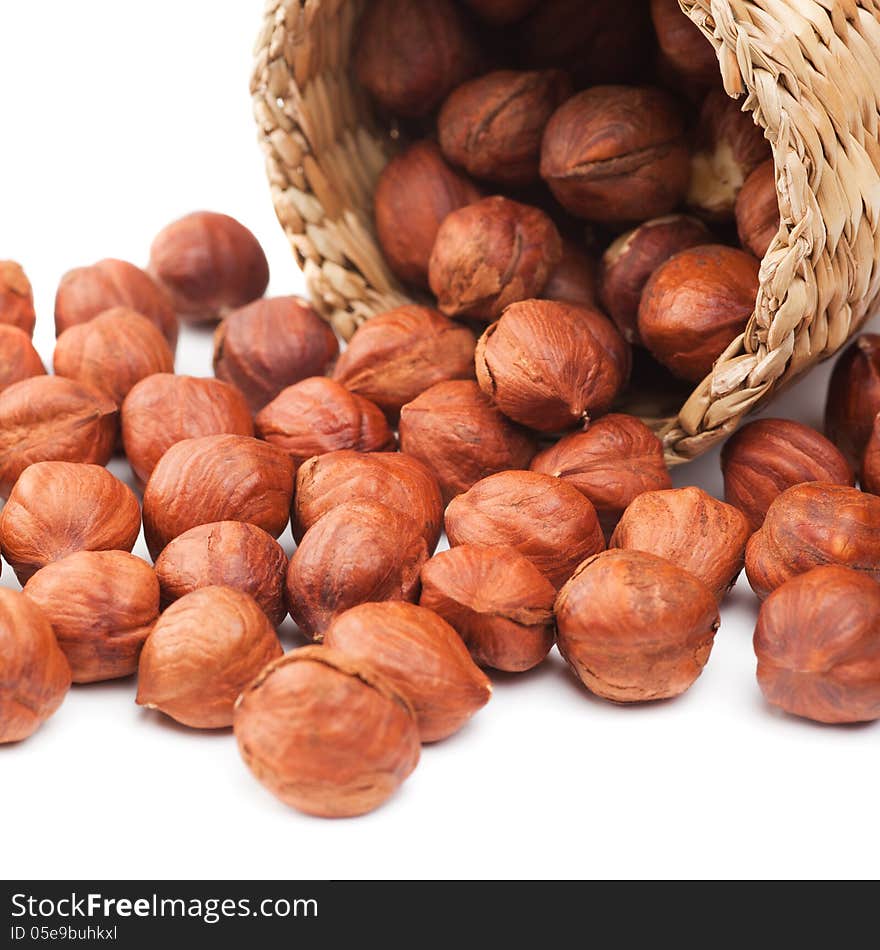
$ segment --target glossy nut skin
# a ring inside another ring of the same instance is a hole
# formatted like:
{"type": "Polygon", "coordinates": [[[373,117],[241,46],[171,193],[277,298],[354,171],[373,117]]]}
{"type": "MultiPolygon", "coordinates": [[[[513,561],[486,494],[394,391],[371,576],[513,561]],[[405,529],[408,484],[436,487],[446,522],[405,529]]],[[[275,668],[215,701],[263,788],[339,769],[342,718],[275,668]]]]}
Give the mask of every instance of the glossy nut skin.
{"type": "Polygon", "coordinates": [[[875,495],[880,495],[880,424],[876,417],[871,436],[868,441],[862,465],[861,484],[864,490],[875,495]]]}
{"type": "Polygon", "coordinates": [[[476,368],[479,385],[505,415],[518,423],[543,432],[553,432],[570,428],[606,411],[628,378],[631,358],[628,346],[608,319],[597,311],[557,301],[530,300],[511,305],[497,322],[488,327],[476,346],[476,368]]]}
{"type": "Polygon", "coordinates": [[[118,415],[116,404],[102,394],[71,380],[55,376],[36,376],[10,385],[0,393],[0,497],[7,498],[15,482],[27,467],[37,462],[49,460],[104,464],[110,460],[117,437],[118,415]]]}
{"type": "Polygon", "coordinates": [[[867,445],[872,433],[875,419],[880,409],[880,334],[865,333],[857,337],[838,359],[831,374],[826,402],[824,428],[825,433],[839,448],[856,471],[860,472],[867,445]]]}
{"type": "Polygon", "coordinates": [[[457,732],[491,697],[492,687],[487,677],[475,664],[461,638],[449,624],[433,611],[404,601],[361,604],[338,616],[324,635],[324,645],[343,654],[351,660],[368,664],[409,700],[415,713],[422,743],[439,741],[457,732]]]}
{"type": "Polygon", "coordinates": [[[382,411],[373,403],[327,377],[311,377],[285,389],[255,416],[255,427],[259,437],[288,453],[297,468],[310,458],[337,450],[348,449],[360,452],[394,451],[396,447],[395,437],[382,411]]]}
{"type": "Polygon", "coordinates": [[[559,651],[585,686],[594,694],[618,703],[640,702],[671,698],[685,692],[700,674],[709,657],[720,621],[715,596],[700,580],[676,564],[647,552],[610,550],[584,562],[560,592],[555,605],[559,651]]]}
{"type": "Polygon", "coordinates": [[[777,193],[774,161],[769,159],[753,170],[738,193],[735,206],[735,215],[739,239],[744,248],[760,259],[765,256],[773,239],[779,230],[780,222],[780,213],[777,193]]]}
{"type": "Polygon", "coordinates": [[[242,758],[256,778],[283,802],[306,813],[323,817],[354,817],[377,808],[392,795],[417,765],[421,751],[416,717],[410,703],[369,667],[328,648],[312,646],[293,651],[268,666],[243,692],[235,708],[234,729],[242,758]]]}
{"type": "Polygon", "coordinates": [[[196,589],[212,586],[229,587],[250,595],[264,611],[273,627],[280,626],[287,614],[284,598],[284,582],[288,560],[280,544],[265,531],[253,524],[235,521],[221,521],[191,528],[170,542],[156,559],[155,566],[163,609],[196,589]]]}
{"type": "Polygon", "coordinates": [[[68,660],[74,683],[88,683],[128,676],[136,672],[142,646],[159,615],[159,585],[154,571],[146,562],[124,551],[80,551],[47,565],[32,576],[23,591],[41,610],[52,626],[59,643],[68,660]]]}
{"type": "Polygon", "coordinates": [[[835,565],[823,565],[791,579],[769,595],[761,607],[754,635],[758,683],[767,701],[793,715],[831,724],[861,722],[880,718],[880,587],[874,580],[862,573],[835,565]]]}
{"type": "Polygon", "coordinates": [[[422,567],[420,604],[442,616],[461,636],[475,661],[480,665],[506,672],[522,672],[533,668],[542,662],[552,648],[555,638],[553,611],[556,589],[531,561],[512,547],[500,545],[463,544],[437,554],[422,567]]]}
{"type": "Polygon", "coordinates": [[[159,711],[192,728],[212,729],[232,726],[234,705],[239,695],[267,664],[281,656],[283,651],[277,636],[264,613],[249,595],[227,587],[213,586],[198,589],[186,595],[166,609],[153,628],[142,650],[138,670],[137,704],[159,711]]]}
{"type": "Polygon", "coordinates": [[[536,455],[531,464],[531,470],[561,479],[576,488],[594,505],[606,536],[610,535],[625,510],[634,499],[645,492],[672,488],[669,471],[665,463],[663,445],[654,433],[638,418],[622,414],[610,414],[591,423],[585,431],[571,434],[536,455]]]}
{"type": "Polygon", "coordinates": [[[48,461],[32,464],[17,481],[0,515],[0,548],[22,584],[40,569],[77,551],[131,551],[140,532],[142,513],[132,490],[101,466],[60,461],[48,461]]]}
{"type": "Polygon", "coordinates": [[[666,558],[695,576],[711,589],[719,601],[735,582],[743,567],[745,550],[751,531],[748,519],[739,509],[716,499],[698,487],[643,492],[627,507],[609,542],[609,547],[642,551],[666,558]]]}
{"type": "Polygon", "coordinates": [[[280,297],[259,300],[229,314],[217,328],[214,340],[214,370],[217,378],[236,386],[245,396],[254,413],[274,399],[284,388],[310,376],[322,375],[339,351],[338,341],[329,325],[323,321],[307,302],[295,297],[280,297]]]}
{"type": "Polygon", "coordinates": [[[27,333],[16,326],[8,325],[0,323],[0,392],[13,384],[32,377],[45,374],[45,368],[27,333]]]}
{"type": "Polygon", "coordinates": [[[125,398],[121,411],[122,440],[126,456],[136,476],[145,484],[159,460],[171,446],[186,439],[223,434],[251,436],[255,433],[250,409],[242,393],[235,387],[216,379],[157,373],[137,383],[125,398]]]}
{"type": "Polygon", "coordinates": [[[0,261],[0,325],[8,325],[19,328],[30,337],[32,336],[36,319],[31,285],[24,271],[18,263],[13,261],[0,261]]]}
{"type": "Polygon", "coordinates": [[[699,29],[682,10],[677,0],[650,0],[651,17],[663,58],[675,72],[688,82],[705,86],[717,82],[719,75],[719,62],[712,45],[699,29]]]}
{"type": "Polygon", "coordinates": [[[286,579],[286,591],[289,613],[304,633],[319,641],[335,618],[350,608],[365,602],[388,601],[415,601],[418,597],[420,568],[429,556],[428,547],[415,522],[408,516],[376,501],[351,501],[334,507],[321,517],[304,535],[290,561],[286,579]]]}
{"type": "Polygon", "coordinates": [[[763,599],[789,579],[824,564],[834,564],[855,569],[880,582],[880,498],[851,487],[815,482],[796,485],[779,495],[769,508],[762,527],[750,539],[746,552],[745,566],[749,582],[759,599],[763,599]]]}
{"type": "Polygon", "coordinates": [[[71,685],[70,667],[58,644],[51,626],[40,610],[20,592],[0,587],[0,744],[18,742],[32,735],[61,705],[71,685]]]}
{"type": "Polygon", "coordinates": [[[591,308],[596,308],[598,296],[597,281],[597,264],[593,257],[569,240],[563,239],[562,258],[550,277],[541,294],[542,298],[569,303],[591,308]]]}
{"type": "Polygon", "coordinates": [[[748,518],[753,532],[761,527],[770,504],[786,489],[804,482],[819,481],[851,486],[855,483],[852,471],[843,455],[832,443],[810,427],[791,420],[770,418],[755,420],[745,425],[727,441],[722,451],[721,461],[725,490],[725,500],[741,510],[748,518]]]}
{"type": "Polygon", "coordinates": [[[150,554],[155,558],[168,543],[191,528],[224,520],[248,522],[261,528],[276,538],[286,528],[293,488],[293,463],[284,452],[257,439],[233,435],[213,435],[178,442],[165,452],[147,482],[143,500],[144,534],[150,554]]]}
{"type": "Polygon", "coordinates": [[[446,510],[445,523],[450,545],[472,544],[507,545],[515,548],[558,588],[567,580],[579,562],[605,548],[604,537],[593,505],[573,486],[547,475],[524,471],[509,471],[490,476],[477,483],[467,492],[454,498],[446,510]]]}
{"type": "Polygon", "coordinates": [[[519,20],[537,6],[539,0],[466,0],[467,5],[490,24],[498,26],[509,24],[519,20]]]}
{"type": "Polygon", "coordinates": [[[264,252],[254,235],[242,224],[230,216],[206,211],[198,211],[185,216],[166,226],[154,239],[150,252],[149,271],[156,281],[167,290],[180,317],[190,323],[204,323],[219,320],[226,312],[243,306],[263,296],[269,283],[269,266],[264,252]]]}
{"type": "Polygon", "coordinates": [[[400,420],[401,451],[422,461],[436,475],[445,503],[488,475],[507,470],[526,468],[537,450],[537,444],[529,433],[509,420],[497,409],[474,381],[462,380],[437,383],[403,408],[400,420]]]}
{"type": "Polygon", "coordinates": [[[449,319],[434,309],[416,305],[406,305],[373,317],[358,328],[334,367],[332,378],[351,391],[378,405],[390,419],[396,420],[401,408],[435,383],[453,379],[473,379],[476,338],[468,328],[449,319]]]}

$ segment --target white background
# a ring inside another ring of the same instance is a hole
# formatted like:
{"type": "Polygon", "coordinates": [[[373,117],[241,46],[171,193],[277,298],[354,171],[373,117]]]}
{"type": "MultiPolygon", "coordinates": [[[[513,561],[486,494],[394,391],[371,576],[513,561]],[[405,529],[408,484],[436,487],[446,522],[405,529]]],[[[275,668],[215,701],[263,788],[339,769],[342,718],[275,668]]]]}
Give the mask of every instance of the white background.
{"type": "MultiPolygon", "coordinates": [[[[822,727],[780,715],[765,706],[755,681],[751,637],[757,606],[743,579],[724,605],[722,626],[705,673],[684,697],[667,703],[622,709],[593,698],[573,680],[557,655],[532,674],[495,678],[495,698],[459,736],[424,751],[421,764],[397,796],[375,814],[357,820],[321,821],[287,810],[250,777],[229,733],[199,734],[134,706],[134,681],[74,688],[56,716],[27,742],[0,750],[0,877],[282,878],[875,876],[878,871],[878,727],[822,727]]],[[[303,291],[302,283],[272,210],[251,115],[248,85],[252,44],[260,22],[260,0],[104,0],[7,2],[0,16],[0,256],[21,260],[36,286],[39,352],[49,363],[53,344],[52,303],[57,280],[66,269],[111,255],[145,263],[152,235],[167,221],[194,208],[210,208],[236,215],[259,235],[271,261],[273,294],[303,291]]],[[[816,425],[820,420],[828,367],[823,367],[777,402],[773,410],[816,425]]],[[[177,370],[210,375],[210,334],[183,331],[177,370]]],[[[675,474],[677,484],[696,483],[720,493],[717,452],[675,474]]],[[[0,583],[16,585],[8,566],[0,583]]]]}

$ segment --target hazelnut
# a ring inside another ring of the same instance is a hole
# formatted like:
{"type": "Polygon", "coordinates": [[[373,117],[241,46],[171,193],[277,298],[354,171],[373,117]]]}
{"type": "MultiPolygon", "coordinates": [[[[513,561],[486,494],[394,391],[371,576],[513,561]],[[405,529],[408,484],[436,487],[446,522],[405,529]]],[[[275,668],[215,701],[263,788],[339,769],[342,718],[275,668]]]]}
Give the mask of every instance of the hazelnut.
{"type": "Polygon", "coordinates": [[[825,411],[824,429],[826,436],[834,442],[857,472],[861,470],[864,454],[873,429],[875,419],[880,409],[880,334],[865,333],[859,336],[838,358],[830,378],[825,411]]]}
{"type": "Polygon", "coordinates": [[[31,285],[22,267],[14,261],[0,261],[0,325],[9,325],[19,328],[30,337],[33,333],[36,319],[31,285]]]}
{"type": "Polygon", "coordinates": [[[524,471],[510,471],[489,476],[452,501],[446,510],[445,523],[450,545],[471,544],[507,545],[515,548],[558,588],[565,582],[580,562],[605,548],[604,538],[593,505],[575,488],[563,481],[539,473],[524,471]]]}
{"type": "Polygon", "coordinates": [[[720,245],[704,245],[678,253],[656,269],[644,289],[639,306],[638,331],[643,343],[656,359],[678,377],[699,383],[710,373],[716,360],[744,329],[754,310],[758,289],[759,261],[746,252],[720,245]]]}
{"type": "Polygon", "coordinates": [[[683,215],[671,215],[647,221],[622,235],[609,246],[602,258],[599,279],[599,291],[602,305],[626,340],[631,343],[639,343],[638,320],[639,303],[645,286],[656,269],[676,253],[711,242],[711,234],[704,224],[697,219],[683,215]]]}
{"type": "Polygon", "coordinates": [[[775,166],[771,158],[753,170],[741,188],[736,200],[735,213],[739,239],[744,248],[760,259],[765,256],[780,227],[780,212],[776,187],[775,166]]]}
{"type": "Polygon", "coordinates": [[[409,700],[415,712],[422,743],[442,740],[457,732],[491,698],[491,683],[475,664],[462,640],[453,628],[433,611],[406,602],[382,602],[359,605],[338,616],[326,632],[324,644],[356,662],[368,664],[389,682],[394,689],[409,700]]]}
{"type": "Polygon", "coordinates": [[[411,118],[428,115],[439,105],[452,89],[478,70],[479,52],[456,5],[449,0],[433,0],[428,4],[415,0],[374,0],[364,13],[357,31],[358,36],[354,56],[354,67],[358,79],[380,107],[395,115],[411,118]]]}
{"type": "Polygon", "coordinates": [[[590,692],[619,704],[673,698],[688,689],[700,674],[709,657],[720,622],[717,603],[712,592],[699,579],[675,563],[649,553],[631,550],[608,550],[582,563],[560,592],[555,604],[559,651],[590,692]]]}
{"type": "Polygon", "coordinates": [[[69,662],[74,682],[86,683],[128,676],[135,672],[143,643],[159,615],[159,585],[153,569],[141,559],[123,551],[78,551],[47,565],[32,576],[23,591],[41,610],[52,626],[59,643],[69,662]]]}
{"type": "Polygon", "coordinates": [[[341,355],[333,371],[333,378],[351,391],[374,402],[393,420],[397,418],[401,408],[435,383],[451,379],[473,379],[476,338],[469,329],[450,320],[432,308],[409,305],[375,316],[360,326],[341,355]]]}
{"type": "Polygon", "coordinates": [[[395,451],[395,438],[382,411],[372,402],[348,390],[338,382],[324,377],[311,377],[285,389],[255,417],[255,427],[260,437],[288,453],[296,468],[311,457],[342,449],[364,452],[395,451]]]}
{"type": "Polygon", "coordinates": [[[119,306],[106,311],[86,323],[73,326],[58,337],[53,359],[54,369],[57,375],[75,380],[103,393],[120,406],[128,393],[137,382],[155,373],[172,373],[174,368],[174,355],[166,339],[152,322],[135,311],[119,306]]]}
{"type": "Polygon", "coordinates": [[[120,306],[134,310],[150,320],[160,329],[172,348],[177,344],[178,322],[172,301],[165,290],[157,285],[149,275],[134,265],[121,260],[105,259],[91,266],[77,268],[67,272],[61,279],[55,299],[55,323],[57,336],[74,325],[87,322],[106,310],[120,306]]]}
{"type": "Polygon", "coordinates": [[[597,270],[595,260],[571,241],[564,239],[562,245],[562,256],[560,262],[552,273],[541,294],[542,298],[570,303],[595,309],[597,302],[597,270]]]}
{"type": "Polygon", "coordinates": [[[254,776],[283,802],[307,813],[324,817],[352,817],[375,809],[391,796],[418,764],[420,749],[416,716],[409,702],[369,667],[328,648],[311,646],[290,652],[266,668],[243,692],[235,707],[234,730],[242,757],[254,776]]]}
{"type": "Polygon", "coordinates": [[[582,493],[594,506],[606,537],[610,535],[627,506],[639,495],[647,491],[662,490],[672,487],[661,441],[641,420],[629,415],[611,414],[592,422],[586,431],[570,434],[534,457],[530,470],[562,479],[582,493]]]}
{"type": "Polygon", "coordinates": [[[853,486],[854,480],[852,470],[843,455],[830,441],[808,426],[790,420],[767,418],[753,421],[744,426],[725,444],[721,456],[726,501],[741,510],[749,520],[752,532],[760,528],[769,507],[775,498],[791,486],[805,482],[818,481],[853,486]]]}
{"type": "Polygon", "coordinates": [[[515,421],[543,432],[551,432],[570,428],[606,411],[628,378],[630,363],[629,349],[612,324],[597,311],[556,301],[531,300],[511,305],[497,322],[489,327],[478,342],[476,353],[477,378],[480,386],[502,412],[515,421]]]}
{"type": "Polygon", "coordinates": [[[719,65],[716,53],[712,45],[699,29],[682,10],[678,0],[650,0],[650,12],[663,59],[679,75],[689,83],[706,86],[718,82],[719,65]]]}
{"type": "Polygon", "coordinates": [[[200,323],[218,321],[226,312],[243,306],[263,296],[269,283],[269,266],[262,248],[252,233],[234,218],[223,214],[203,211],[189,214],[166,226],[155,238],[151,247],[149,270],[154,279],[168,291],[178,315],[187,322],[200,323]]]}
{"type": "Polygon", "coordinates": [[[539,0],[466,0],[467,4],[483,19],[492,25],[499,26],[510,24],[520,19],[537,6],[539,0]]]}
{"type": "Polygon", "coordinates": [[[77,382],[54,376],[36,376],[10,385],[0,393],[0,497],[6,498],[20,475],[29,465],[46,460],[58,460],[106,464],[111,457],[117,436],[117,406],[105,396],[77,382]]]}
{"type": "Polygon", "coordinates": [[[138,667],[137,705],[157,710],[191,728],[211,729],[232,726],[234,704],[242,691],[266,665],[284,654],[281,645],[265,614],[248,594],[227,587],[211,586],[195,590],[168,607],[155,624],[142,650],[138,667]]]}
{"type": "Polygon", "coordinates": [[[436,612],[455,628],[478,664],[506,672],[522,672],[533,668],[542,662],[552,648],[555,637],[553,610],[556,589],[528,558],[512,547],[500,545],[463,544],[437,554],[422,567],[420,605],[436,612]]]}
{"type": "Polygon", "coordinates": [[[223,521],[194,527],[175,538],[163,550],[156,560],[155,567],[163,608],[197,589],[212,586],[229,587],[249,594],[266,614],[273,627],[280,626],[287,614],[284,598],[284,582],[288,561],[282,546],[266,532],[255,525],[236,521],[223,521]]]}
{"type": "Polygon", "coordinates": [[[377,237],[388,265],[396,276],[406,283],[425,288],[428,284],[428,264],[440,224],[450,212],[480,199],[480,191],[470,180],[446,163],[437,143],[423,139],[390,160],[380,175],[374,191],[374,215],[377,237]]]}
{"type": "Polygon", "coordinates": [[[791,578],[822,564],[835,564],[854,569],[880,581],[880,498],[851,487],[818,482],[798,484],[783,492],[771,503],[761,528],[753,534],[747,546],[745,564],[748,580],[760,600],[791,578]]]}
{"type": "Polygon", "coordinates": [[[163,454],[173,445],[186,439],[223,434],[251,436],[255,433],[248,402],[237,388],[219,380],[158,373],[138,382],[124,399],[121,412],[122,440],[126,456],[137,478],[145,484],[163,454]]]}
{"type": "Polygon", "coordinates": [[[562,249],[560,234],[551,220],[542,210],[495,195],[454,211],[441,224],[429,263],[429,282],[441,311],[447,315],[489,322],[499,316],[506,306],[517,301],[539,296],[561,259],[562,249]]]}
{"type": "Polygon", "coordinates": [[[0,515],[0,549],[22,583],[44,566],[79,551],[131,551],[140,533],[141,514],[137,499],[131,489],[101,466],[60,461],[44,461],[28,466],[15,484],[0,515]]]}
{"type": "Polygon", "coordinates": [[[430,552],[437,546],[443,523],[443,504],[437,479],[424,463],[413,457],[399,453],[359,453],[349,450],[341,450],[310,459],[301,466],[297,474],[292,523],[294,537],[298,540],[326,513],[341,504],[352,501],[378,501],[414,521],[425,540],[430,552]]]}
{"type": "Polygon", "coordinates": [[[609,542],[609,547],[650,553],[665,558],[699,578],[720,601],[735,582],[743,567],[745,548],[751,532],[748,520],[740,510],[716,499],[698,487],[645,492],[634,499],[624,513],[609,542]]]}
{"type": "Polygon", "coordinates": [[[0,323],[0,393],[9,386],[22,380],[45,374],[45,368],[27,333],[17,327],[0,323]]]}
{"type": "Polygon", "coordinates": [[[677,206],[687,191],[690,168],[684,121],[677,104],[667,93],[655,88],[599,86],[576,95],[559,108],[547,125],[542,145],[541,174],[560,203],[572,214],[595,221],[613,224],[646,219],[665,214],[677,206]]]}
{"type": "Polygon", "coordinates": [[[536,442],[527,431],[512,423],[498,411],[473,380],[455,380],[436,384],[403,408],[400,420],[401,451],[422,461],[437,477],[445,504],[486,476],[506,470],[526,468],[537,450],[536,442]]]}
{"type": "MultiPolygon", "coordinates": [[[[875,420],[872,433],[869,439],[862,465],[861,483],[864,490],[875,495],[880,495],[880,420],[879,415],[875,420]]],[[[834,481],[830,478],[824,478],[823,481],[834,481]]]]}
{"type": "Polygon", "coordinates": [[[880,719],[880,651],[877,634],[880,624],[880,585],[863,574],[837,565],[824,565],[789,580],[768,596],[761,607],[754,636],[758,682],[767,701],[791,714],[826,723],[850,723],[880,719]]]}
{"type": "Polygon", "coordinates": [[[20,592],[0,588],[0,744],[20,741],[32,735],[60,706],[70,687],[71,677],[68,663],[58,644],[51,626],[40,610],[20,592]]]}
{"type": "Polygon", "coordinates": [[[552,114],[571,94],[571,83],[566,74],[559,70],[531,71],[498,70],[465,82],[448,97],[438,116],[438,133],[441,150],[449,161],[463,168],[475,178],[495,182],[507,187],[517,188],[539,181],[540,152],[544,129],[552,114]]]}
{"type": "Polygon", "coordinates": [[[314,375],[322,375],[339,351],[338,342],[332,330],[305,301],[295,297],[280,297],[257,301],[228,315],[218,327],[215,334],[213,364],[216,377],[241,389],[254,413],[269,403],[286,387],[314,375]]]}
{"type": "Polygon", "coordinates": [[[274,537],[278,537],[287,525],[293,486],[293,465],[286,453],[252,437],[225,434],[182,440],[168,449],[155,467],[145,488],[143,502],[145,540],[154,560],[168,543],[192,527],[227,520],[247,522],[262,528],[274,537]]]}

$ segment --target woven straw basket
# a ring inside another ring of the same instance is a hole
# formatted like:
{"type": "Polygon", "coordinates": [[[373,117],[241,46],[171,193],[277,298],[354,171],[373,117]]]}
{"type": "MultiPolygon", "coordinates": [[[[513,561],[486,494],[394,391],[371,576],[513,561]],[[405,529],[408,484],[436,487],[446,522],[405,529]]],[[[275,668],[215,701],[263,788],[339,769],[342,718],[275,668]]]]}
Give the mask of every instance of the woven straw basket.
{"type": "MultiPolygon", "coordinates": [[[[724,85],[764,130],[773,151],[782,224],[763,261],[755,310],[745,331],[727,349],[674,417],[649,420],[662,438],[670,465],[694,458],[730,433],[744,416],[777,389],[838,350],[871,312],[880,288],[880,0],[681,0],[681,5],[716,49],[724,85]]],[[[373,233],[371,195],[376,180],[395,144],[374,126],[368,106],[350,71],[351,44],[365,0],[269,0],[258,41],[252,95],[276,211],[303,271],[315,305],[345,339],[368,317],[408,301],[407,293],[387,269],[373,233]]]]}

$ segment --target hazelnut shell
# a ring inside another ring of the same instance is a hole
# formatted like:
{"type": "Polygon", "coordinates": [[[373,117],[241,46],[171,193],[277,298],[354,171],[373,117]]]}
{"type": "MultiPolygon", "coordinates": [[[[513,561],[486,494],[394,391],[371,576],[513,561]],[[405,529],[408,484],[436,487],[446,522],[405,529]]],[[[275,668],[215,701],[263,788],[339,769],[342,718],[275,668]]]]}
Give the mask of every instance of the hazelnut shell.
{"type": "Polygon", "coordinates": [[[31,285],[22,267],[14,261],[0,261],[0,325],[9,325],[19,328],[30,337],[33,333],[36,319],[31,285]]]}
{"type": "Polygon", "coordinates": [[[838,447],[857,472],[861,470],[864,453],[872,433],[875,419],[880,409],[880,334],[865,333],[856,338],[837,360],[830,378],[825,413],[824,432],[838,447]]]}
{"type": "Polygon", "coordinates": [[[45,375],[46,371],[29,335],[18,327],[0,323],[0,393],[10,385],[35,376],[45,375]]]}
{"type": "Polygon", "coordinates": [[[699,29],[682,10],[678,0],[650,0],[650,11],[658,43],[665,62],[687,82],[703,86],[718,82],[720,68],[718,58],[712,45],[699,29]]]}
{"type": "Polygon", "coordinates": [[[570,240],[563,239],[562,256],[559,263],[552,273],[541,294],[542,298],[564,302],[595,309],[597,305],[597,264],[593,257],[570,240]]]}
{"type": "Polygon", "coordinates": [[[780,227],[780,214],[776,183],[775,167],[773,159],[769,159],[753,170],[745,181],[737,196],[735,207],[735,213],[738,236],[743,247],[760,259],[765,256],[780,227]]]}

